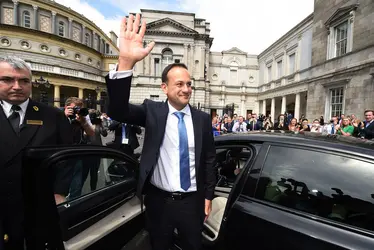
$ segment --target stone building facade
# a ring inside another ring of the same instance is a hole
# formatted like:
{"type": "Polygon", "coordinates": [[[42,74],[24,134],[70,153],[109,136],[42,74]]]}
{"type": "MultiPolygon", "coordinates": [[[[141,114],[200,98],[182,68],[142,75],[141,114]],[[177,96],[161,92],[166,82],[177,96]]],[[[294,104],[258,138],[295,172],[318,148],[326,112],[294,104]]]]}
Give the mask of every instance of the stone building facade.
{"type": "Polygon", "coordinates": [[[1,0],[0,5],[0,55],[11,55],[20,57],[27,61],[31,66],[34,78],[48,80],[49,85],[33,84],[32,98],[59,107],[64,104],[66,98],[72,96],[79,96],[87,101],[91,107],[101,109],[102,102],[96,106],[96,100],[101,100],[105,95],[105,85],[104,76],[109,69],[109,65],[118,60],[117,36],[112,32],[109,37],[91,21],[74,11],[53,1],[45,0],[1,0]]]}
{"type": "Polygon", "coordinates": [[[305,82],[308,86],[307,113],[307,117],[315,117],[321,115],[329,118],[333,115],[348,114],[355,114],[363,120],[364,109],[374,109],[374,83],[373,79],[374,71],[374,28],[373,24],[374,16],[374,2],[370,0],[328,0],[320,1],[316,0],[315,5],[313,25],[312,56],[312,65],[310,69],[304,73],[306,78],[305,82]]]}
{"type": "MultiPolygon", "coordinates": [[[[160,88],[162,71],[166,65],[175,62],[185,63],[189,68],[193,84],[192,105],[212,114],[236,113],[244,116],[249,113],[270,114],[274,122],[278,115],[285,112],[292,113],[298,119],[304,114],[310,120],[324,116],[328,119],[333,115],[349,114],[353,113],[363,119],[363,110],[374,108],[373,87],[374,59],[374,2],[370,0],[315,0],[315,11],[303,20],[259,55],[251,55],[235,47],[221,52],[211,51],[213,40],[210,34],[210,24],[207,20],[198,18],[192,13],[149,10],[141,9],[141,18],[147,21],[147,31],[145,37],[145,44],[155,40],[156,45],[151,54],[135,66],[130,99],[131,103],[140,103],[146,98],[162,101],[166,99],[160,88]]],[[[69,96],[78,96],[85,99],[89,96],[94,96],[98,101],[105,96],[105,84],[104,77],[108,71],[114,68],[118,59],[117,35],[112,31],[109,37],[92,22],[70,9],[49,0],[5,0],[0,2],[0,55],[17,55],[30,63],[36,78],[42,77],[49,80],[53,87],[44,90],[51,98],[50,103],[59,106],[63,99],[69,96]]],[[[33,88],[33,98],[38,99],[40,88],[33,88]]]]}

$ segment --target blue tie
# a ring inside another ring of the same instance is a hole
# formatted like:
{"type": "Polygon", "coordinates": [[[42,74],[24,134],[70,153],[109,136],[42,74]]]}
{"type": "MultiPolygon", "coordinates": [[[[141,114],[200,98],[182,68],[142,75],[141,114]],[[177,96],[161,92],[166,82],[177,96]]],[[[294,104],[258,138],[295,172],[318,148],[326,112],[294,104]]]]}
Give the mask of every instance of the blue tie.
{"type": "Polygon", "coordinates": [[[175,112],[174,114],[178,117],[179,121],[178,123],[179,143],[180,165],[180,178],[181,188],[186,191],[187,191],[190,186],[191,186],[190,173],[189,151],[188,146],[188,141],[187,132],[184,120],[184,113],[180,112],[175,112]]]}

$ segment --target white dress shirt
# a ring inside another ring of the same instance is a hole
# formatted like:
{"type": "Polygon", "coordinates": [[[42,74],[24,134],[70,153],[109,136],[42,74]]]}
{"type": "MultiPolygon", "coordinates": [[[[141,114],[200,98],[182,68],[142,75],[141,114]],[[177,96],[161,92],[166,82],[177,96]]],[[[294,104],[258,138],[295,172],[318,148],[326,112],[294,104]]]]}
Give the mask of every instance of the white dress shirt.
{"type": "MultiPolygon", "coordinates": [[[[190,107],[188,105],[179,112],[184,112],[184,121],[186,126],[189,150],[190,170],[190,174],[191,184],[190,188],[186,191],[181,188],[180,177],[180,168],[178,123],[179,121],[178,117],[174,113],[178,111],[168,102],[169,111],[167,119],[163,141],[160,147],[160,154],[152,176],[150,181],[156,187],[169,192],[191,192],[197,190],[196,185],[195,156],[195,150],[194,131],[190,107]]],[[[132,75],[132,70],[118,72],[118,71],[113,70],[109,72],[109,79],[119,79],[128,77],[132,75]]]]}
{"type": "MultiPolygon", "coordinates": [[[[18,112],[20,116],[20,125],[23,124],[24,118],[26,113],[27,107],[29,103],[29,99],[26,100],[26,101],[19,105],[18,106],[22,109],[19,111],[18,112]]],[[[11,108],[13,105],[5,101],[1,101],[0,104],[2,107],[7,118],[14,112],[11,108]]]]}
{"type": "MultiPolygon", "coordinates": [[[[181,188],[180,177],[180,162],[178,125],[179,119],[174,113],[178,111],[168,103],[169,108],[163,141],[160,147],[160,154],[151,179],[151,183],[155,186],[163,190],[170,192],[186,192],[181,188]]],[[[183,118],[186,126],[188,141],[189,152],[191,185],[187,192],[196,191],[195,151],[194,131],[190,107],[188,105],[180,111],[185,114],[183,118]]]]}
{"type": "Polygon", "coordinates": [[[247,124],[244,122],[243,121],[241,125],[240,122],[236,122],[233,127],[232,130],[232,132],[247,132],[247,124]]]}

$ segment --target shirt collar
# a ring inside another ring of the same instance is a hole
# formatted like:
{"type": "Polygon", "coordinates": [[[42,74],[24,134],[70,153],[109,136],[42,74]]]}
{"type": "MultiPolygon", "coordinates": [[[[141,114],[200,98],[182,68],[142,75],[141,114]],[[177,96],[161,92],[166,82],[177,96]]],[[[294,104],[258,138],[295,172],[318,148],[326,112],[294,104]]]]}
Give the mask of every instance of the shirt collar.
{"type": "MultiPolygon", "coordinates": [[[[1,101],[3,102],[0,102],[0,104],[6,113],[11,113],[11,108],[13,105],[5,101],[1,101]]],[[[29,97],[27,100],[19,105],[17,105],[21,108],[21,112],[24,112],[25,114],[28,105],[29,103],[29,97]]]]}
{"type": "Polygon", "coordinates": [[[188,103],[182,110],[177,110],[171,105],[169,101],[166,103],[168,103],[169,111],[169,115],[172,114],[174,114],[176,112],[181,112],[185,114],[186,115],[191,115],[190,105],[189,107],[188,103]]]}

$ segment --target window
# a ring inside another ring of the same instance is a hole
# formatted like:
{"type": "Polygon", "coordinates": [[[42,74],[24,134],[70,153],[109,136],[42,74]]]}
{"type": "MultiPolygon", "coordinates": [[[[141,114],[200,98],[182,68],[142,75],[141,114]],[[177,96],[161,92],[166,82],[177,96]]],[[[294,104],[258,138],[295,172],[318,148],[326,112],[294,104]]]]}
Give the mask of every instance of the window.
{"type": "Polygon", "coordinates": [[[26,49],[30,49],[31,47],[29,42],[27,41],[23,41],[25,40],[21,41],[20,45],[21,43],[21,48],[26,49]]]}
{"type": "Polygon", "coordinates": [[[163,69],[168,65],[172,63],[173,63],[173,53],[171,49],[167,48],[168,49],[164,49],[162,53],[162,67],[163,69]]]}
{"type": "Polygon", "coordinates": [[[335,43],[336,43],[335,47],[336,51],[336,57],[341,56],[347,53],[347,40],[348,28],[348,24],[349,23],[345,22],[342,24],[338,25],[335,29],[335,35],[336,39],[335,43]]]}
{"type": "Polygon", "coordinates": [[[116,157],[107,152],[91,152],[89,153],[80,153],[79,155],[68,153],[54,163],[49,167],[53,170],[50,174],[54,182],[54,190],[61,198],[56,200],[58,207],[59,215],[63,233],[64,240],[68,240],[73,236],[97,222],[101,215],[105,215],[109,213],[109,209],[119,202],[132,197],[136,186],[136,164],[132,161],[128,160],[124,157],[116,157]]]}
{"type": "Polygon", "coordinates": [[[217,187],[225,187],[232,188],[235,181],[237,177],[253,154],[251,149],[246,147],[238,146],[233,146],[231,147],[220,147],[216,149],[216,157],[217,163],[216,163],[218,174],[217,187]]]}
{"type": "Polygon", "coordinates": [[[41,51],[44,52],[49,52],[50,51],[48,46],[44,44],[43,43],[40,47],[41,51]]]}
{"type": "Polygon", "coordinates": [[[110,52],[110,48],[109,44],[106,44],[106,54],[109,54],[110,52]]]}
{"type": "Polygon", "coordinates": [[[283,63],[282,61],[278,61],[277,64],[277,77],[280,78],[283,76],[283,63]]]}
{"type": "Polygon", "coordinates": [[[159,99],[159,95],[150,95],[150,99],[154,101],[158,101],[159,99]]]}
{"type": "Polygon", "coordinates": [[[374,185],[373,181],[374,169],[374,164],[362,160],[358,160],[343,156],[301,149],[272,146],[268,152],[258,185],[256,191],[255,197],[264,200],[286,207],[329,219],[342,223],[352,225],[357,227],[374,231],[374,226],[373,222],[374,216],[374,185]]]}
{"type": "Polygon", "coordinates": [[[180,59],[175,59],[175,63],[180,63],[180,59]]]}
{"type": "Polygon", "coordinates": [[[0,41],[1,46],[2,46],[6,47],[11,45],[11,43],[9,39],[7,38],[2,38],[0,41]]]}
{"type": "Polygon", "coordinates": [[[65,50],[64,49],[60,49],[59,52],[60,55],[63,56],[67,56],[67,54],[65,50]]]}
{"type": "Polygon", "coordinates": [[[31,28],[31,20],[29,11],[24,11],[23,14],[23,26],[26,28],[31,28]]]}
{"type": "Polygon", "coordinates": [[[272,80],[272,66],[268,66],[267,70],[268,68],[268,82],[271,82],[272,80]]]}
{"type": "Polygon", "coordinates": [[[294,53],[290,55],[289,56],[289,74],[293,74],[295,71],[295,53],[294,53]]]}
{"type": "Polygon", "coordinates": [[[154,61],[154,72],[155,76],[161,76],[160,67],[160,60],[159,58],[155,58],[154,61]]]}
{"type": "Polygon", "coordinates": [[[334,88],[330,89],[330,113],[331,113],[329,117],[336,116],[340,117],[340,116],[343,112],[344,94],[344,88],[342,87],[337,87],[339,88],[334,88]]]}
{"type": "Polygon", "coordinates": [[[58,27],[58,35],[64,37],[65,35],[65,26],[64,22],[60,21],[58,27]]]}
{"type": "Polygon", "coordinates": [[[90,37],[89,33],[86,33],[85,36],[85,44],[86,46],[90,46],[90,37]]]}

